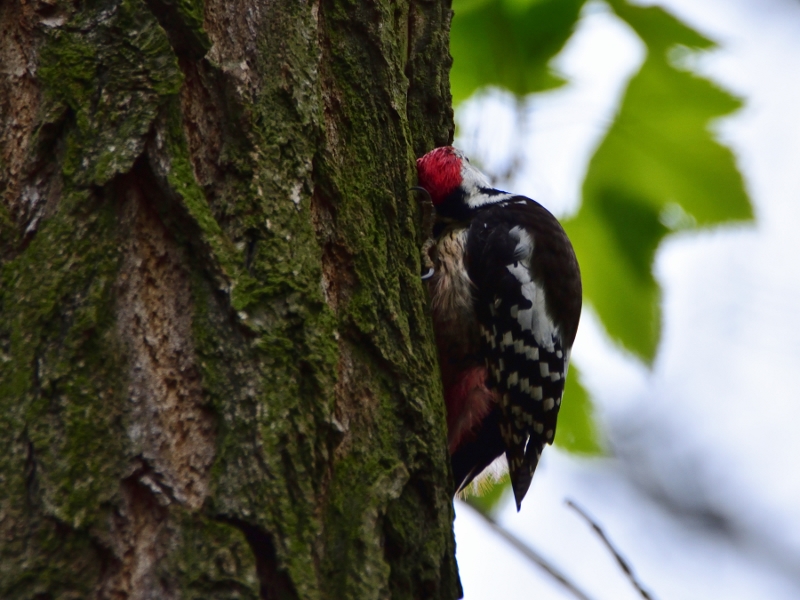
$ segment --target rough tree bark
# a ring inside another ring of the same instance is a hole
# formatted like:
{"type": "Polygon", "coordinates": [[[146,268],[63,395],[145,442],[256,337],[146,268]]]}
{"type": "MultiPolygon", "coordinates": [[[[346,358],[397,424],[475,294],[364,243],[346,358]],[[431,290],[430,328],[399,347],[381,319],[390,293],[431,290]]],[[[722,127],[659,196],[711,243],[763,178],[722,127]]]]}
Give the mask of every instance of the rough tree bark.
{"type": "Polygon", "coordinates": [[[452,137],[447,48],[450,11],[445,0],[4,0],[0,1],[0,597],[5,599],[128,598],[454,598],[459,590],[455,562],[443,409],[419,269],[420,210],[406,190],[414,183],[413,158],[452,137]]]}

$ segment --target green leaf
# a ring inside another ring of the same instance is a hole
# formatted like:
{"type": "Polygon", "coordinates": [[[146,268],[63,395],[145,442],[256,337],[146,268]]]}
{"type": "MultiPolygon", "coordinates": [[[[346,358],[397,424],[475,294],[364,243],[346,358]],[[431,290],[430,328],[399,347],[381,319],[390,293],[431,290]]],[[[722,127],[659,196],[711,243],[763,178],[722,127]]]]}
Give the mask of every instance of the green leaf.
{"type": "Polygon", "coordinates": [[[634,7],[621,0],[611,0],[611,6],[638,34],[647,46],[648,55],[639,73],[631,80],[617,117],[590,164],[583,188],[583,202],[579,213],[565,224],[581,264],[585,297],[593,305],[610,335],[647,362],[653,360],[660,334],[659,290],[650,269],[659,243],[672,229],[752,219],[752,209],[731,151],[716,142],[708,127],[710,122],[737,109],[741,103],[725,91],[674,64],[675,50],[684,53],[712,47],[712,43],[658,7],[634,7]]]}
{"type": "Polygon", "coordinates": [[[559,412],[555,443],[560,448],[570,452],[587,455],[600,455],[602,451],[593,416],[593,408],[587,392],[580,383],[577,368],[571,364],[566,384],[563,401],[559,412]]]}
{"type": "Polygon", "coordinates": [[[450,46],[454,60],[450,78],[454,105],[464,100],[484,86],[500,86],[520,96],[557,87],[564,81],[550,70],[548,63],[561,49],[572,33],[585,0],[453,0],[454,16],[451,29],[450,46]]]}

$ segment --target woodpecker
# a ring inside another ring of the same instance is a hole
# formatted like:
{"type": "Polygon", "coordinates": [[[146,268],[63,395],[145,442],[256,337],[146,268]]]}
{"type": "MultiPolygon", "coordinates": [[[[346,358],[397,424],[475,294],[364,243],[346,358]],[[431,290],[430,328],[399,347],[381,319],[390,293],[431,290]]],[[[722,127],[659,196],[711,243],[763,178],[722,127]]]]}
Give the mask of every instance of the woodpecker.
{"type": "Polygon", "coordinates": [[[419,187],[413,189],[427,192],[435,210],[433,237],[424,250],[425,272],[447,410],[448,443],[457,494],[501,454],[505,453],[518,511],[545,445],[553,442],[573,343],[581,314],[582,292],[579,267],[570,241],[555,216],[531,198],[495,189],[462,152],[450,146],[437,148],[417,160],[419,187]]]}

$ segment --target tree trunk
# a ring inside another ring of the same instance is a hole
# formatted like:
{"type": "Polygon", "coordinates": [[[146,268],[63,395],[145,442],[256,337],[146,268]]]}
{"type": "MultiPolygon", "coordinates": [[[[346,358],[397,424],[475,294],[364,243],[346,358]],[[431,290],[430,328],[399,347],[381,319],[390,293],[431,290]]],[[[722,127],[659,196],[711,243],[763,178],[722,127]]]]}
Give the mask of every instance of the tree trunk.
{"type": "Polygon", "coordinates": [[[449,3],[424,0],[205,0],[2,0],[0,8],[0,442],[0,595],[3,599],[131,598],[453,598],[459,594],[452,530],[453,513],[441,391],[420,273],[421,211],[407,190],[414,182],[413,158],[452,137],[448,68],[449,3]]]}

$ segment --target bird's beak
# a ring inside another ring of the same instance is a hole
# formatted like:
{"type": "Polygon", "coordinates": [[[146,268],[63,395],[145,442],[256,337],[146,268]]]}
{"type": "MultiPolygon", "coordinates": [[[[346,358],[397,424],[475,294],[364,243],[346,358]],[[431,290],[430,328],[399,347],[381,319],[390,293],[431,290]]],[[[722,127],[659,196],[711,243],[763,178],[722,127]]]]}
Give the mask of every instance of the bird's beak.
{"type": "Polygon", "coordinates": [[[410,191],[423,193],[426,197],[428,201],[432,203],[432,200],[430,194],[425,188],[418,186],[414,186],[408,189],[410,191]]]}

